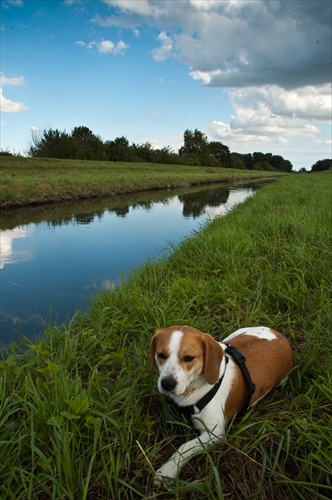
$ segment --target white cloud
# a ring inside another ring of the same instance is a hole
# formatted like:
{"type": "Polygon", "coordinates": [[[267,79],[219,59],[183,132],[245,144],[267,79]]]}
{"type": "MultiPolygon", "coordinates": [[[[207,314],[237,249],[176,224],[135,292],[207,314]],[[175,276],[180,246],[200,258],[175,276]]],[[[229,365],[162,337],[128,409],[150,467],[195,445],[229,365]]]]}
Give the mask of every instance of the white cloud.
{"type": "Polygon", "coordinates": [[[300,118],[308,120],[331,121],[331,102],[332,88],[330,84],[315,86],[311,85],[296,89],[286,90],[276,86],[265,86],[258,89],[248,89],[238,90],[236,99],[242,102],[249,101],[264,102],[270,108],[272,113],[282,116],[286,116],[300,118]]]}
{"type": "MultiPolygon", "coordinates": [[[[16,102],[11,100],[4,97],[2,92],[2,88],[0,88],[0,108],[2,112],[9,112],[15,113],[28,110],[28,107],[22,102],[16,102]]],[[[1,87],[5,85],[16,86],[24,84],[24,77],[14,77],[10,78],[6,77],[3,73],[0,73],[0,85],[1,87]]]]}
{"type": "Polygon", "coordinates": [[[269,86],[263,86],[259,88],[251,88],[239,89],[229,92],[232,101],[235,106],[246,106],[247,103],[256,106],[260,103],[264,103],[270,110],[271,114],[294,118],[300,118],[310,120],[314,119],[322,122],[331,120],[331,101],[332,89],[331,84],[316,86],[306,86],[301,88],[286,90],[275,85],[269,86]]]}
{"type": "Polygon", "coordinates": [[[102,0],[113,9],[112,16],[98,19],[98,25],[143,29],[146,25],[158,29],[157,45],[151,54],[156,62],[175,58],[187,66],[189,75],[206,86],[225,89],[234,111],[229,123],[219,119],[216,107],[216,119],[205,126],[210,139],[225,141],[233,151],[245,152],[258,150],[273,151],[286,157],[297,154],[303,157],[303,164],[308,165],[310,155],[322,156],[326,154],[330,133],[326,127],[331,119],[331,29],[330,24],[332,2],[324,0],[261,0],[257,1],[251,0],[148,0],[142,1],[102,0]]]}
{"type": "Polygon", "coordinates": [[[143,15],[149,14],[151,9],[150,2],[147,0],[138,0],[140,1],[134,0],[102,0],[105,2],[104,3],[121,8],[121,10],[123,10],[129,12],[133,12],[138,14],[143,15]]]}
{"type": "Polygon", "coordinates": [[[291,144],[293,140],[301,139],[325,142],[322,127],[330,122],[331,116],[331,84],[316,87],[310,86],[288,91],[276,86],[266,86],[259,88],[248,88],[229,91],[230,100],[233,106],[234,113],[228,128],[223,123],[216,120],[208,125],[209,132],[220,137],[224,134],[230,140],[234,141],[233,151],[237,147],[241,147],[241,140],[245,143],[269,143],[272,147],[276,144],[291,144]]]}
{"type": "Polygon", "coordinates": [[[173,47],[173,45],[172,38],[166,34],[167,33],[163,31],[158,35],[157,39],[159,43],[160,41],[161,46],[157,48],[152,51],[153,58],[157,61],[161,61],[167,59],[170,55],[172,51],[173,47]]]}
{"type": "Polygon", "coordinates": [[[107,40],[103,40],[97,44],[97,48],[100,53],[112,53],[116,54],[121,53],[128,47],[123,41],[119,41],[116,45],[111,41],[107,40]]]}
{"type": "Polygon", "coordinates": [[[22,7],[23,5],[23,0],[5,0],[2,2],[2,6],[7,9],[11,7],[22,7]]]}
{"type": "Polygon", "coordinates": [[[245,142],[251,142],[254,138],[256,142],[268,142],[272,140],[284,143],[287,136],[287,143],[293,137],[307,137],[313,139],[321,133],[317,121],[328,121],[331,113],[331,103],[327,96],[331,94],[331,85],[326,85],[319,88],[308,87],[287,91],[276,86],[233,90],[229,92],[231,101],[234,109],[234,114],[229,125],[217,120],[210,123],[207,127],[210,133],[215,137],[232,139],[237,143],[239,138],[245,142]]]}
{"type": "Polygon", "coordinates": [[[214,120],[206,125],[206,133],[210,140],[218,140],[227,145],[232,152],[247,153],[257,151],[270,152],[281,155],[295,164],[295,169],[304,166],[308,168],[314,164],[317,158],[328,157],[330,149],[326,129],[329,130],[328,124],[331,113],[331,84],[317,87],[304,87],[300,89],[287,90],[274,86],[266,86],[259,88],[232,89],[229,93],[234,112],[229,123],[218,120],[214,120]]]}
{"type": "Polygon", "coordinates": [[[208,72],[206,72],[195,70],[197,71],[192,71],[188,74],[195,80],[200,80],[205,84],[209,84],[214,76],[218,75],[222,72],[220,70],[216,70],[208,72]]]}
{"type": "Polygon", "coordinates": [[[76,41],[75,44],[81,47],[83,47],[93,52],[97,51],[100,54],[110,54],[117,55],[122,54],[130,47],[126,43],[121,40],[118,42],[116,44],[109,40],[103,40],[99,41],[92,41],[87,44],[82,41],[76,41]]]}
{"type": "Polygon", "coordinates": [[[295,170],[301,167],[309,168],[320,158],[329,157],[331,152],[331,148],[327,143],[323,131],[312,125],[303,123],[303,120],[285,120],[285,123],[269,121],[268,117],[261,117],[262,124],[246,128],[237,128],[234,122],[228,124],[215,120],[207,124],[205,131],[209,139],[220,141],[228,146],[231,151],[245,154],[257,151],[279,155],[291,161],[295,170]]]}
{"type": "MultiPolygon", "coordinates": [[[[319,85],[329,82],[331,77],[331,2],[324,0],[280,0],[240,1],[226,0],[222,1],[174,0],[103,0],[106,4],[117,9],[117,14],[107,19],[110,24],[121,26],[137,26],[147,24],[168,32],[167,46],[168,50],[161,52],[162,57],[158,59],[161,49],[155,49],[154,56],[157,60],[162,60],[166,57],[176,57],[189,66],[193,76],[199,72],[212,75],[209,85],[221,87],[242,87],[268,85],[275,85],[285,88],[297,88],[310,85],[319,85]]],[[[99,16],[99,24],[103,20],[99,16]]]]}
{"type": "Polygon", "coordinates": [[[24,77],[15,77],[9,78],[4,75],[2,74],[4,73],[0,73],[0,86],[7,85],[14,85],[12,86],[20,85],[24,84],[24,77]]]}
{"type": "Polygon", "coordinates": [[[206,133],[210,140],[218,140],[227,145],[232,152],[247,153],[256,151],[271,152],[281,155],[292,162],[296,161],[295,169],[301,166],[310,167],[319,157],[328,156],[327,140],[324,130],[324,126],[320,127],[318,122],[305,116],[301,108],[302,101],[297,102],[293,100],[293,91],[288,96],[283,89],[270,88],[256,89],[249,89],[232,90],[232,100],[234,108],[234,112],[229,124],[218,120],[214,120],[206,125],[206,133]],[[278,96],[279,89],[279,99],[283,99],[285,105],[279,113],[273,100],[273,96],[278,96]],[[262,92],[266,94],[260,100],[262,92]],[[299,108],[301,113],[296,113],[299,108]]]}
{"type": "Polygon", "coordinates": [[[2,112],[15,113],[28,110],[28,107],[22,102],[16,102],[6,98],[3,96],[2,89],[0,89],[0,108],[2,112]]]}

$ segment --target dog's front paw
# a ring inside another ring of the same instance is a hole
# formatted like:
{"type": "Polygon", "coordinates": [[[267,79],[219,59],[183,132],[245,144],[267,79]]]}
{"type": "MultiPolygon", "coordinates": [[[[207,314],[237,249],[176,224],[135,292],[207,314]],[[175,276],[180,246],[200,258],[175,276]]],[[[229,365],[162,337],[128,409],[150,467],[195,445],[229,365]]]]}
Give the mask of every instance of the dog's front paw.
{"type": "Polygon", "coordinates": [[[164,486],[171,483],[177,476],[177,469],[172,466],[172,464],[166,463],[159,469],[155,472],[154,479],[154,486],[157,487],[164,486]]]}
{"type": "Polygon", "coordinates": [[[157,471],[154,476],[153,485],[156,488],[158,488],[166,484],[166,483],[164,482],[168,480],[164,478],[159,475],[158,471],[157,471]]]}

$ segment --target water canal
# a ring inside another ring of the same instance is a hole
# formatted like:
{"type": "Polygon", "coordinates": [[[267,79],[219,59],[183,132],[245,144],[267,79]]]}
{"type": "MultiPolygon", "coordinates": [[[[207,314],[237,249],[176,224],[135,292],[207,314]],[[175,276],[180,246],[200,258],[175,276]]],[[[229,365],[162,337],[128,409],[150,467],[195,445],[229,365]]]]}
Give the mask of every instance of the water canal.
{"type": "Polygon", "coordinates": [[[135,195],[84,201],[10,210],[1,217],[0,235],[1,253],[0,269],[1,277],[1,327],[0,350],[7,349],[11,342],[19,340],[19,332],[30,339],[43,330],[43,322],[60,324],[73,315],[77,309],[84,309],[87,300],[96,289],[107,289],[117,286],[120,281],[133,267],[166,251],[168,243],[176,243],[202,225],[208,219],[227,213],[232,207],[250,196],[259,188],[259,184],[229,187],[216,184],[173,191],[161,191],[141,193],[135,195]]]}

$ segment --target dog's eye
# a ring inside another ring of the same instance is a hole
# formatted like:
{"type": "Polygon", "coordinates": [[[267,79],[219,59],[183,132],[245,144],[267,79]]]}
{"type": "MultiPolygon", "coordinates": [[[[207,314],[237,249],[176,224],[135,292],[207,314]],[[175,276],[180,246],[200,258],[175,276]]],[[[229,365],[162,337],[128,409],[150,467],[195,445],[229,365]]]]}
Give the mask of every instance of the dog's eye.
{"type": "Polygon", "coordinates": [[[183,361],[187,363],[191,362],[196,358],[193,356],[187,355],[183,357],[183,361]]]}
{"type": "Polygon", "coordinates": [[[159,353],[157,353],[158,358],[164,360],[165,360],[167,356],[163,353],[161,352],[159,353]]]}

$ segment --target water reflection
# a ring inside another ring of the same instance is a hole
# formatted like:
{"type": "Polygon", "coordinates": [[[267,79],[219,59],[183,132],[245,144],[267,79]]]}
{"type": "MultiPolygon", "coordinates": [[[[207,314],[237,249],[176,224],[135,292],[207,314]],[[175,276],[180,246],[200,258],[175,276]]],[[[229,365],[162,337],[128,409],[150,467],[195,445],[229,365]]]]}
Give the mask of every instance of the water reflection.
{"type": "Polygon", "coordinates": [[[204,214],[208,207],[217,207],[227,202],[230,192],[229,188],[224,187],[217,190],[206,190],[202,192],[198,197],[196,192],[180,195],[178,196],[179,200],[183,203],[183,215],[186,217],[191,217],[196,218],[204,214]]]}
{"type": "MultiPolygon", "coordinates": [[[[226,203],[230,194],[230,188],[213,184],[215,185],[177,190],[177,197],[172,190],[162,190],[139,193],[108,198],[70,202],[33,207],[26,207],[8,210],[3,216],[1,222],[1,229],[15,228],[26,224],[44,222],[55,228],[64,225],[80,224],[87,225],[94,222],[96,218],[102,219],[106,212],[113,213],[118,217],[126,218],[132,209],[142,208],[147,212],[151,210],[156,202],[166,206],[176,197],[183,206],[183,216],[196,218],[204,214],[207,209],[226,203]]],[[[246,193],[255,191],[259,187],[257,183],[244,188],[246,193]]],[[[235,191],[242,190],[236,187],[235,191]]]]}
{"type": "Polygon", "coordinates": [[[42,330],[42,316],[48,322],[62,323],[67,315],[72,316],[76,309],[84,307],[84,299],[95,289],[110,289],[118,285],[121,274],[125,275],[131,268],[163,252],[168,242],[176,242],[195,229],[208,218],[224,213],[234,205],[252,194],[257,189],[257,185],[239,188],[212,185],[177,191],[158,191],[111,198],[12,210],[1,217],[1,337],[0,348],[18,339],[17,327],[25,336],[32,338],[35,333],[42,330]]]}
{"type": "Polygon", "coordinates": [[[16,263],[21,262],[25,260],[29,260],[33,257],[30,252],[22,250],[20,251],[13,251],[13,240],[17,238],[23,238],[27,236],[32,233],[32,229],[24,227],[18,227],[11,230],[7,230],[1,231],[0,246],[0,269],[3,269],[5,265],[12,263],[16,263]]]}

